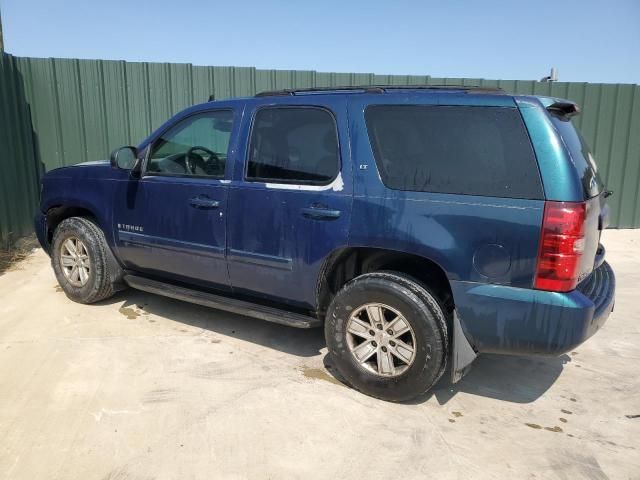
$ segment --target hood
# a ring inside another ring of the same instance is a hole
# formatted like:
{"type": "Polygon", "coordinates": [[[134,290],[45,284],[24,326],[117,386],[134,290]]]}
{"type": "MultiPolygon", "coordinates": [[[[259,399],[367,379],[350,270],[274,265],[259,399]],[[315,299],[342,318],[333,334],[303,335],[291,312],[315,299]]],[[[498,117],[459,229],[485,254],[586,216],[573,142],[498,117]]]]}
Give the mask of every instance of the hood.
{"type": "Polygon", "coordinates": [[[110,161],[108,160],[96,160],[92,161],[88,161],[72,165],[72,167],[87,166],[101,165],[104,164],[110,165],[110,161]]]}
{"type": "Polygon", "coordinates": [[[112,169],[109,160],[86,161],[84,162],[73,165],[63,166],[50,170],[45,174],[45,178],[66,177],[101,177],[110,176],[112,169]]]}

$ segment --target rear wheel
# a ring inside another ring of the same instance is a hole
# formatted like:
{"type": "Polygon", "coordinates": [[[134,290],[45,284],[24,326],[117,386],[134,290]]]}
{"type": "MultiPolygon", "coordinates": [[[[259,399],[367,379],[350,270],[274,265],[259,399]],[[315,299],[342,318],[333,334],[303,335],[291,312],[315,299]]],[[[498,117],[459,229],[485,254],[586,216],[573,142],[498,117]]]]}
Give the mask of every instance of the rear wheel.
{"type": "Polygon", "coordinates": [[[63,220],[57,227],[53,237],[51,249],[51,261],[55,274],[60,285],[67,296],[74,301],[87,304],[96,302],[110,297],[118,290],[122,288],[121,278],[122,272],[109,249],[102,231],[92,220],[82,217],[74,217],[63,220]]]}
{"type": "Polygon", "coordinates": [[[376,272],[360,276],[346,284],[335,296],[328,310],[325,325],[325,334],[329,351],[339,371],[352,386],[366,394],[389,401],[406,401],[425,392],[441,377],[445,367],[448,343],[445,310],[429,290],[414,279],[398,272],[376,272]]]}

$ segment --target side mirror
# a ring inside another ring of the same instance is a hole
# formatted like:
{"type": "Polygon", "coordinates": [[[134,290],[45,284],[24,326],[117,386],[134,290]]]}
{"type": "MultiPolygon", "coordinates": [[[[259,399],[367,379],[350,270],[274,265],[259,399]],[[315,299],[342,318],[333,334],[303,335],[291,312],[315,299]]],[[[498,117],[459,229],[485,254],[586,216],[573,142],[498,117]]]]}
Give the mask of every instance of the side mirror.
{"type": "Polygon", "coordinates": [[[138,153],[136,148],[131,146],[124,146],[114,150],[111,154],[110,161],[112,167],[124,170],[135,171],[138,165],[138,153]]]}

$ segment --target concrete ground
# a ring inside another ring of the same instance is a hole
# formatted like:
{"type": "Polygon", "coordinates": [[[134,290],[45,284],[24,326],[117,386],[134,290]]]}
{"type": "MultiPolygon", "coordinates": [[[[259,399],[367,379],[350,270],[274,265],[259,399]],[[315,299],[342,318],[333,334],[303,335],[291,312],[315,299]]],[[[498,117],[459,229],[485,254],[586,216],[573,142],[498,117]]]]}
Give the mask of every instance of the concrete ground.
{"type": "Polygon", "coordinates": [[[45,253],[37,251],[0,277],[0,479],[52,479],[329,478],[460,478],[615,479],[640,478],[640,309],[640,230],[606,232],[603,239],[618,280],[616,309],[603,329],[577,350],[559,358],[480,357],[467,377],[454,387],[442,380],[432,394],[412,404],[392,404],[370,398],[342,385],[332,374],[321,330],[301,331],[130,290],[100,304],[86,307],[68,300],[57,284],[45,253]]]}

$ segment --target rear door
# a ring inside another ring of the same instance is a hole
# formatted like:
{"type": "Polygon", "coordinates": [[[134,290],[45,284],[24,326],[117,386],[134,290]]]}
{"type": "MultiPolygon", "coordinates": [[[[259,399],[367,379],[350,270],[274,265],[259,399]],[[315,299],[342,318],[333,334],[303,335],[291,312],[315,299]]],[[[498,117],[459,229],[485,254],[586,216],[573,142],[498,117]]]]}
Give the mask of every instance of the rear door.
{"type": "Polygon", "coordinates": [[[244,168],[238,168],[229,192],[228,241],[228,268],[234,292],[256,296],[305,308],[314,308],[316,296],[316,281],[323,261],[333,250],[347,245],[351,210],[351,177],[346,116],[346,102],[340,97],[325,95],[291,98],[287,104],[272,104],[268,98],[254,101],[247,109],[242,137],[249,138],[244,155],[244,168]]]}
{"type": "Polygon", "coordinates": [[[230,288],[225,256],[226,240],[226,217],[229,179],[232,165],[230,151],[238,112],[231,109],[219,109],[196,113],[180,120],[158,136],[151,145],[143,178],[122,182],[114,211],[114,226],[119,254],[128,268],[156,276],[224,290],[230,288]]]}

